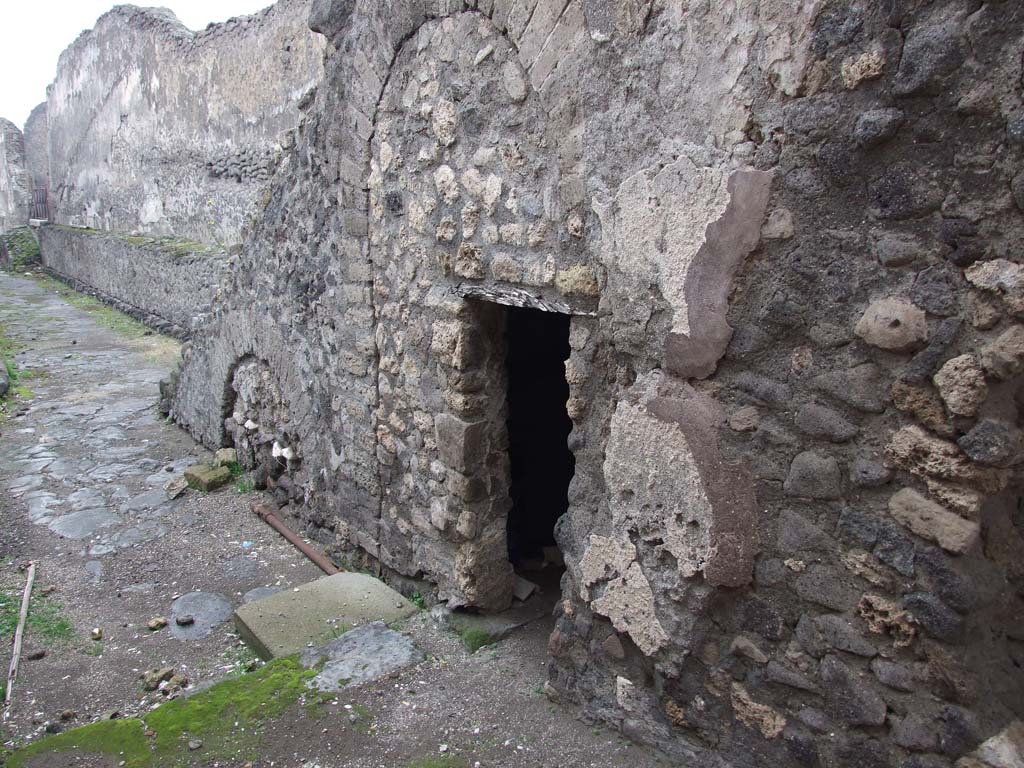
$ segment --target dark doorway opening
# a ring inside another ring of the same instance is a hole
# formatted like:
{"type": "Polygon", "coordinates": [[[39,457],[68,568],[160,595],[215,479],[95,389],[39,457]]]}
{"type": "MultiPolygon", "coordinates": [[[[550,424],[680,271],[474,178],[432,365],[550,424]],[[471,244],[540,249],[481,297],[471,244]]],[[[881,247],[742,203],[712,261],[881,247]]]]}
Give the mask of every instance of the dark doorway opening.
{"type": "Polygon", "coordinates": [[[568,509],[568,487],[575,470],[575,459],[567,443],[572,424],[565,407],[569,394],[564,365],[570,353],[569,339],[570,315],[525,308],[508,307],[506,325],[508,426],[512,508],[508,516],[507,538],[509,558],[517,572],[533,571],[550,564],[559,564],[554,533],[555,523],[568,509]]]}

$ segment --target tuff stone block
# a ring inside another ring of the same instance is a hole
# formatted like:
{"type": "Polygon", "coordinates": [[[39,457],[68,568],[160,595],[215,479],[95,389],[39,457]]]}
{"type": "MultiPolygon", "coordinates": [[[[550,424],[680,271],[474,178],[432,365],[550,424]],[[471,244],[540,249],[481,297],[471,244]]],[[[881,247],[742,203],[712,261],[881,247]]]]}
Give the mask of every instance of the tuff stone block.
{"type": "Polygon", "coordinates": [[[900,352],[910,351],[922,345],[926,341],[928,330],[924,312],[909,302],[890,298],[874,302],[867,308],[855,327],[855,332],[869,344],[888,350],[900,352]]]}
{"type": "Polygon", "coordinates": [[[903,488],[890,498],[889,505],[890,512],[895,519],[921,537],[939,544],[942,548],[955,553],[965,553],[974,547],[979,539],[980,531],[978,524],[964,519],[928,499],[912,489],[903,488]]]}
{"type": "Polygon", "coordinates": [[[441,460],[449,467],[462,474],[471,473],[480,467],[484,457],[484,441],[486,437],[486,421],[468,422],[450,415],[442,413],[435,418],[435,434],[441,460]]]}

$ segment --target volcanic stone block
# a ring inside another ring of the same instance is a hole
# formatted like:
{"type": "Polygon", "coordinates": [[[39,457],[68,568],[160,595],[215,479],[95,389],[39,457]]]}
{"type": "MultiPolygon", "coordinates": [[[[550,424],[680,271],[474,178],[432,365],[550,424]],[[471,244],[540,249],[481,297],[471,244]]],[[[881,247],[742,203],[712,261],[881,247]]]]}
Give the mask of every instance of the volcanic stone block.
{"type": "Polygon", "coordinates": [[[839,570],[824,565],[814,564],[797,578],[794,585],[795,592],[803,599],[836,611],[847,611],[855,605],[860,592],[846,581],[839,570]]]}
{"type": "Polygon", "coordinates": [[[894,136],[904,121],[904,114],[900,109],[889,108],[871,110],[861,114],[856,122],[854,130],[854,138],[857,144],[865,148],[869,148],[883,143],[894,136]]]}
{"type": "Polygon", "coordinates": [[[913,691],[918,681],[912,668],[904,664],[896,663],[877,657],[871,661],[871,669],[880,682],[893,689],[908,692],[913,691]]]}
{"type": "Polygon", "coordinates": [[[981,420],[966,434],[957,441],[959,445],[972,460],[982,464],[993,466],[1005,466],[1020,461],[1023,441],[1021,431],[1015,427],[1004,422],[986,418],[981,420]]]}
{"type": "Polygon", "coordinates": [[[812,386],[859,410],[876,413],[885,411],[884,386],[880,369],[872,363],[866,363],[846,370],[835,371],[819,375],[812,380],[812,386]]]}
{"type": "Polygon", "coordinates": [[[975,522],[965,520],[910,488],[904,488],[892,496],[889,502],[890,513],[899,522],[921,537],[939,544],[942,548],[952,552],[964,553],[975,545],[979,537],[979,525],[975,522]]]}
{"type": "Polygon", "coordinates": [[[817,499],[835,499],[840,497],[842,489],[840,468],[834,457],[810,451],[806,451],[797,455],[793,461],[787,478],[784,485],[784,491],[787,496],[792,496],[817,499]]]}
{"type": "Polygon", "coordinates": [[[485,422],[466,422],[448,414],[441,414],[435,418],[436,435],[439,452],[442,460],[448,467],[465,474],[470,473],[478,468],[484,457],[485,422]]]}
{"type": "Polygon", "coordinates": [[[824,615],[815,618],[815,624],[825,642],[833,648],[856,655],[869,658],[874,657],[878,652],[874,645],[865,638],[858,629],[846,617],[834,615],[824,615]]]}
{"type": "Polygon", "coordinates": [[[927,593],[912,593],[904,597],[904,607],[911,612],[926,631],[935,638],[948,642],[956,642],[960,636],[962,625],[962,621],[958,615],[935,596],[927,593]]]}
{"type": "Polygon", "coordinates": [[[981,357],[982,364],[988,373],[1002,380],[1008,379],[1017,374],[1024,366],[1024,326],[1018,325],[1011,325],[982,350],[981,357]]]}
{"type": "Polygon", "coordinates": [[[928,329],[924,312],[909,302],[893,298],[872,302],[856,325],[855,333],[871,345],[897,352],[909,351],[923,345],[927,338],[928,329]]]}
{"type": "Polygon", "coordinates": [[[241,606],[235,610],[234,621],[244,641],[263,659],[285,656],[301,651],[309,644],[322,643],[348,628],[374,621],[390,622],[410,616],[417,610],[410,602],[379,580],[364,574],[344,572],[322,578],[293,589],[280,592],[241,606]]]}
{"type": "Polygon", "coordinates": [[[960,416],[971,417],[976,415],[981,405],[987,397],[988,391],[983,370],[972,354],[964,354],[947,361],[932,379],[949,411],[960,416]]]}
{"type": "Polygon", "coordinates": [[[815,403],[807,403],[801,407],[796,416],[796,424],[799,429],[810,436],[820,438],[839,443],[848,441],[858,433],[858,428],[847,420],[838,412],[815,403]]]}
{"type": "Polygon", "coordinates": [[[885,721],[887,708],[885,703],[872,687],[854,673],[835,656],[826,656],[820,667],[820,675],[825,688],[826,696],[835,714],[851,725],[882,725],[885,721]]]}

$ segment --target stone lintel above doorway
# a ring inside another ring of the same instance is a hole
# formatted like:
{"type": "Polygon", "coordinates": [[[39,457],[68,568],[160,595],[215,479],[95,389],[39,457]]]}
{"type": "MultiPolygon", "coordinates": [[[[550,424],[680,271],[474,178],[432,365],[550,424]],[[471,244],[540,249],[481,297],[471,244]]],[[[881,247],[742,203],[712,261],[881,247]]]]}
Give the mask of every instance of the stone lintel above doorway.
{"type": "Polygon", "coordinates": [[[596,311],[572,305],[565,301],[549,299],[520,288],[506,287],[497,288],[479,285],[468,285],[460,283],[453,287],[453,293],[465,299],[473,299],[515,307],[537,309],[543,311],[582,316],[593,317],[597,315],[596,311]]]}

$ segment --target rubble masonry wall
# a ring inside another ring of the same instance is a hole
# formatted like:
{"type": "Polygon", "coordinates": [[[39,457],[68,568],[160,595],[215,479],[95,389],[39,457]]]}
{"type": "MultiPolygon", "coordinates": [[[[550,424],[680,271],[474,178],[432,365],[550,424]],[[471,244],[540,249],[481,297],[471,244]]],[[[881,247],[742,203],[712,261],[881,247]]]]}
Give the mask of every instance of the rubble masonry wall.
{"type": "Polygon", "coordinates": [[[310,24],[329,40],[326,76],[286,145],[270,199],[203,328],[194,336],[175,386],[174,416],[209,446],[246,441],[287,447],[291,496],[312,533],[338,556],[432,583],[448,602],[497,609],[509,601],[503,525],[507,498],[494,306],[467,296],[527,301],[572,314],[568,376],[576,472],[556,534],[568,567],[551,648],[550,690],[632,737],[703,765],[939,766],[988,764],[1024,714],[1020,393],[1024,346],[1021,42],[1024,9],[1010,2],[825,3],[771,0],[736,5],[594,0],[316,2],[310,24]]]}

